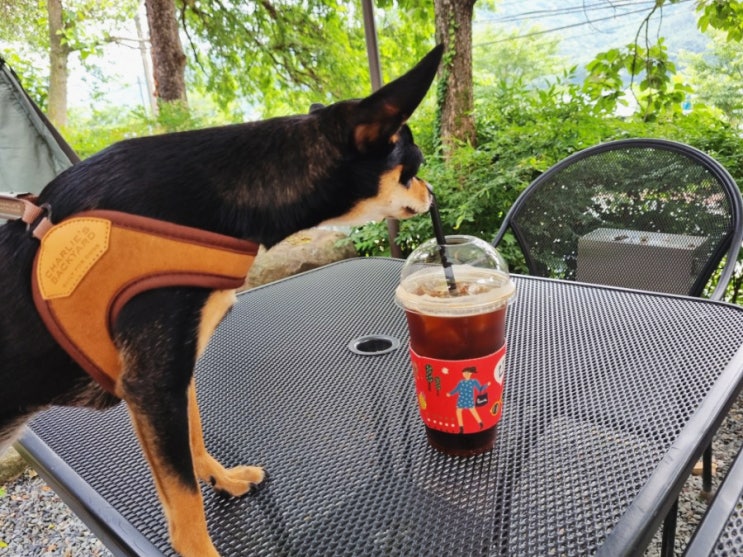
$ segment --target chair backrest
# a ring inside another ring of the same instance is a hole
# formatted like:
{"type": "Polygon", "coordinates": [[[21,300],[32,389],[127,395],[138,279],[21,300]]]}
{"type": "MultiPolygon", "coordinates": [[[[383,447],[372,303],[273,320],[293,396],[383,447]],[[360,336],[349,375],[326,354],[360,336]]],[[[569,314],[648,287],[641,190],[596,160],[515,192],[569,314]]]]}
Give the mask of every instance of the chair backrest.
{"type": "Polygon", "coordinates": [[[60,172],[80,160],[74,152],[23,89],[16,75],[0,56],[0,191],[20,193],[24,192],[37,193],[60,172]]]}
{"type": "Polygon", "coordinates": [[[541,276],[649,290],[699,296],[722,260],[727,258],[712,298],[721,299],[733,272],[743,236],[743,203],[738,186],[722,165],[704,153],[687,145],[661,139],[630,139],[604,143],[574,154],[550,168],[527,187],[511,208],[493,242],[497,246],[508,229],[512,230],[524,254],[530,274],[541,276]]]}

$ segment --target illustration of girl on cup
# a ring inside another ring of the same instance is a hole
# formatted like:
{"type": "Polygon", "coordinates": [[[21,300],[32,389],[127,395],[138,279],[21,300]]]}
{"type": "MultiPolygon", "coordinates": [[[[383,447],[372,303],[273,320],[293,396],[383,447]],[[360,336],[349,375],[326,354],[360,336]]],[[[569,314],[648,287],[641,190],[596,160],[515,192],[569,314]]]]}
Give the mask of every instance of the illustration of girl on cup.
{"type": "Polygon", "coordinates": [[[447,393],[446,397],[450,397],[456,394],[458,395],[456,413],[460,433],[464,433],[464,427],[463,412],[466,408],[479,424],[482,429],[483,423],[478,413],[476,406],[475,393],[480,393],[486,390],[490,385],[490,381],[483,385],[477,379],[473,379],[473,374],[477,373],[477,369],[473,366],[463,368],[462,373],[463,379],[460,380],[452,391],[447,393]]]}

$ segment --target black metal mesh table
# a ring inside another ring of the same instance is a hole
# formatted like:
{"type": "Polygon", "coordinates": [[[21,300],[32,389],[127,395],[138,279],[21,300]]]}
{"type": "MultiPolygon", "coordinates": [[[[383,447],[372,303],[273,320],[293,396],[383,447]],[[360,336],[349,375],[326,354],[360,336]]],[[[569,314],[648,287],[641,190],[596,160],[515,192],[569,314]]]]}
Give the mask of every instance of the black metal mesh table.
{"type": "MultiPolygon", "coordinates": [[[[219,330],[197,367],[198,389],[207,446],[225,465],[261,464],[270,478],[257,492],[240,499],[225,498],[204,487],[210,532],[222,555],[585,555],[635,555],[647,545],[740,388],[743,374],[743,308],[690,299],[516,276],[517,296],[508,313],[508,351],[504,411],[493,452],[469,459],[443,456],[427,446],[415,403],[413,379],[408,362],[405,318],[392,300],[402,261],[375,258],[346,261],[244,293],[219,330]],[[385,335],[401,340],[401,347],[373,356],[351,352],[349,342],[367,335],[385,335]]],[[[154,488],[122,406],[103,413],[77,409],[54,409],[35,419],[20,446],[40,472],[117,555],[173,555],[154,488]]]]}
{"type": "Polygon", "coordinates": [[[734,557],[743,555],[743,450],[741,450],[735,460],[687,548],[685,555],[689,557],[734,557]]]}

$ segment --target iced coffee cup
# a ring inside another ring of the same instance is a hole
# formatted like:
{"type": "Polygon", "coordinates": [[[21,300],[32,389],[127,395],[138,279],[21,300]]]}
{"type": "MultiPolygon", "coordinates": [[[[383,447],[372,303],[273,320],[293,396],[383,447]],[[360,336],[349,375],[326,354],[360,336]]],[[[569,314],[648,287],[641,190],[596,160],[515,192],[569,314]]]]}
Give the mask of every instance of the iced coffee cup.
{"type": "Polygon", "coordinates": [[[395,294],[396,303],[405,310],[410,334],[410,356],[415,382],[416,399],[429,443],[435,448],[450,455],[469,456],[488,451],[493,447],[496,427],[503,412],[503,390],[505,375],[505,324],[507,307],[515,292],[505,261],[490,244],[474,236],[446,236],[446,243],[442,246],[430,239],[411,254],[402,270],[400,283],[395,294]]]}

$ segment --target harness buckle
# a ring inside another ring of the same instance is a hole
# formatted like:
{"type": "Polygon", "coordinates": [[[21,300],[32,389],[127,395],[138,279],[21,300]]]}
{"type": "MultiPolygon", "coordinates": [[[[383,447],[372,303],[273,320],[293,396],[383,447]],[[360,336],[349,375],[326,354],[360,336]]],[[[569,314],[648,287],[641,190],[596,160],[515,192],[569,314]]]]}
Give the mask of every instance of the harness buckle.
{"type": "Polygon", "coordinates": [[[11,220],[21,220],[26,223],[26,231],[30,233],[34,238],[40,239],[52,225],[51,216],[52,212],[51,207],[47,202],[40,205],[36,203],[37,199],[35,195],[29,194],[0,193],[0,218],[11,220]]]}

